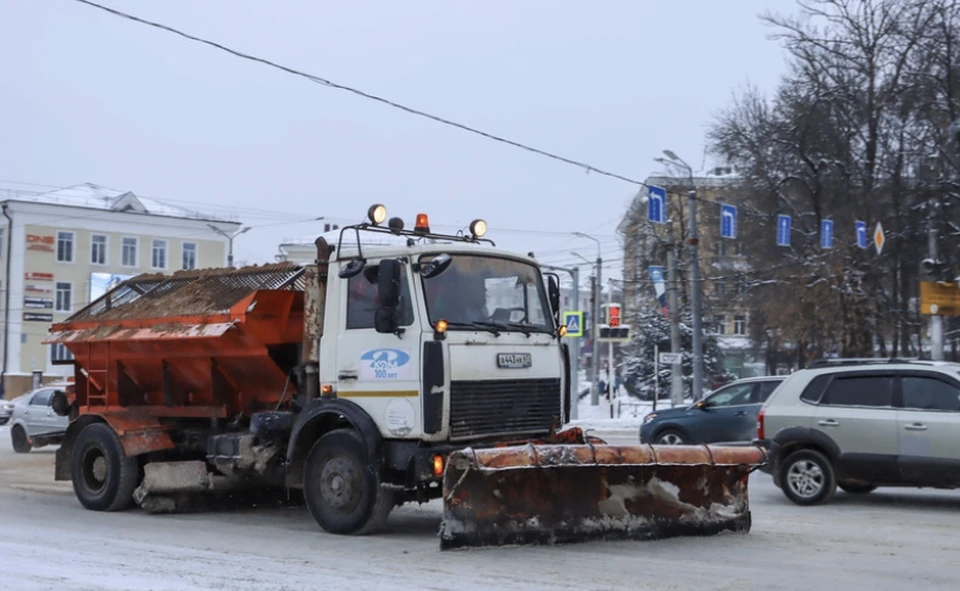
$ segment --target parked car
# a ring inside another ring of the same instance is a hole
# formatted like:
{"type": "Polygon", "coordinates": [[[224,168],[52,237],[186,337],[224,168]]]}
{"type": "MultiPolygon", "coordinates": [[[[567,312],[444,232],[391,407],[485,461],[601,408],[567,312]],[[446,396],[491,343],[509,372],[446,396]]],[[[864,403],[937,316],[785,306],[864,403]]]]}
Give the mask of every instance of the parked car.
{"type": "Polygon", "coordinates": [[[71,384],[65,382],[48,385],[32,391],[15,400],[14,408],[9,421],[13,450],[18,453],[26,453],[34,448],[59,444],[63,438],[69,422],[69,416],[58,416],[54,411],[52,405],[55,392],[63,389],[71,384]]]}
{"type": "Polygon", "coordinates": [[[763,404],[772,392],[785,378],[781,376],[766,376],[740,379],[719,388],[700,401],[689,406],[658,410],[645,416],[639,432],[641,442],[665,445],[680,445],[684,444],[749,442],[755,438],[757,416],[763,404]]]}
{"type": "Polygon", "coordinates": [[[795,372],[767,401],[758,417],[757,443],[769,448],[770,460],[763,470],[773,475],[774,482],[791,501],[799,505],[816,505],[831,499],[838,487],[850,494],[866,494],[881,486],[960,488],[960,364],[947,362],[892,360],[837,360],[819,360],[809,368],[795,372]]]}
{"type": "Polygon", "coordinates": [[[13,400],[0,400],[0,426],[6,425],[9,421],[12,415],[15,404],[13,400]]]}

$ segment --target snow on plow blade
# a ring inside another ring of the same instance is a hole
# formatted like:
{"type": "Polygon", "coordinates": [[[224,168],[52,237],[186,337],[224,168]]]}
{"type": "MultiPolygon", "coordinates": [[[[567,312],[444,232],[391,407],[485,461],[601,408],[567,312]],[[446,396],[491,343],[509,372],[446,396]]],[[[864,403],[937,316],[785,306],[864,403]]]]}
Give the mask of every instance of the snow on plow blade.
{"type": "Polygon", "coordinates": [[[684,535],[711,535],[726,531],[749,532],[751,521],[748,499],[748,475],[766,461],[766,453],[758,447],[664,446],[638,445],[632,446],[588,445],[527,445],[489,449],[465,449],[449,455],[443,481],[444,508],[440,534],[440,550],[464,547],[565,543],[598,539],[653,539],[684,535]]]}

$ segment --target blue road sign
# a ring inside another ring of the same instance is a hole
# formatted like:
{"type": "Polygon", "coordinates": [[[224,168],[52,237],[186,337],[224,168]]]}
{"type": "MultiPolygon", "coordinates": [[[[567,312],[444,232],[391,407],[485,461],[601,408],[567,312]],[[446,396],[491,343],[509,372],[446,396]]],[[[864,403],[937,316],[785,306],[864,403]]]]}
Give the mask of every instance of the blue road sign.
{"type": "Polygon", "coordinates": [[[663,267],[659,266],[651,266],[648,268],[651,280],[654,284],[662,282],[664,278],[663,271],[663,267]]]}
{"type": "Polygon", "coordinates": [[[648,192],[648,219],[655,223],[665,224],[667,220],[666,211],[666,192],[664,188],[650,185],[648,192]]]}
{"type": "Polygon", "coordinates": [[[563,315],[563,321],[567,328],[566,336],[571,337],[583,337],[583,317],[584,315],[582,311],[566,311],[563,315]]]}
{"type": "Polygon", "coordinates": [[[778,215],[777,236],[777,246],[790,246],[791,222],[791,216],[783,214],[778,215]]]}
{"type": "Polygon", "coordinates": [[[720,234],[722,238],[735,239],[737,236],[737,206],[721,203],[720,234]]]}
{"type": "Polygon", "coordinates": [[[828,249],[833,248],[834,237],[833,228],[833,220],[821,220],[821,248],[828,249]]]}
{"type": "Polygon", "coordinates": [[[868,241],[867,224],[866,222],[857,220],[855,224],[857,240],[857,246],[862,249],[868,248],[868,241]]]}

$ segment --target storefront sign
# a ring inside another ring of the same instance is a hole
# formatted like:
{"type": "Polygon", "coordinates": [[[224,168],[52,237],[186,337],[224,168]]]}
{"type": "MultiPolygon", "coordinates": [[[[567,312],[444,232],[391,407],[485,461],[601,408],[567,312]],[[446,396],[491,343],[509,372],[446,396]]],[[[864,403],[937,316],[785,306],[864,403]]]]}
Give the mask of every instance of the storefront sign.
{"type": "Polygon", "coordinates": [[[31,234],[26,234],[27,250],[50,252],[54,252],[55,236],[46,236],[31,234]]]}
{"type": "Polygon", "coordinates": [[[25,279],[28,281],[53,281],[54,277],[54,273],[36,272],[25,272],[25,279]]]}
{"type": "Polygon", "coordinates": [[[23,315],[23,320],[28,321],[53,322],[53,314],[33,313],[26,313],[26,311],[23,315]]]}
{"type": "Polygon", "coordinates": [[[27,284],[25,287],[25,291],[29,292],[47,294],[52,294],[54,290],[50,287],[33,284],[27,284]]]}
{"type": "Polygon", "coordinates": [[[49,298],[25,297],[24,300],[24,308],[36,308],[53,309],[53,299],[49,298]]]}

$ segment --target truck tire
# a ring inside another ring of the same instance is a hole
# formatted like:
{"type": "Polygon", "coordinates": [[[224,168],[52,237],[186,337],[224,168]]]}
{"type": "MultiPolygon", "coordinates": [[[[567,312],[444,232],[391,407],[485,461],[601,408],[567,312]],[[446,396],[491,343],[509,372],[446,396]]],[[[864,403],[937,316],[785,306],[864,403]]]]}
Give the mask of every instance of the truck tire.
{"type": "Polygon", "coordinates": [[[26,432],[22,426],[18,424],[13,426],[11,430],[11,441],[13,449],[16,453],[28,453],[31,451],[32,447],[26,432]]]}
{"type": "Polygon", "coordinates": [[[834,470],[830,461],[825,455],[814,449],[801,449],[788,455],[780,464],[779,468],[780,472],[779,477],[781,488],[787,498],[798,505],[807,506],[822,504],[835,494],[837,484],[834,470]]]}
{"type": "Polygon", "coordinates": [[[335,534],[368,534],[382,529],[394,504],[394,492],[380,488],[380,477],[368,463],[365,446],[358,433],[351,429],[337,429],[324,435],[314,443],[305,462],[303,478],[303,490],[305,502],[312,516],[325,531],[335,534]]]}
{"type": "Polygon", "coordinates": [[[119,511],[129,508],[133,502],[133,493],[138,484],[140,473],[139,463],[136,457],[126,456],[119,438],[112,428],[104,423],[97,422],[87,425],[77,436],[71,455],[71,470],[73,487],[78,500],[86,509],[98,511],[119,511]]]}

